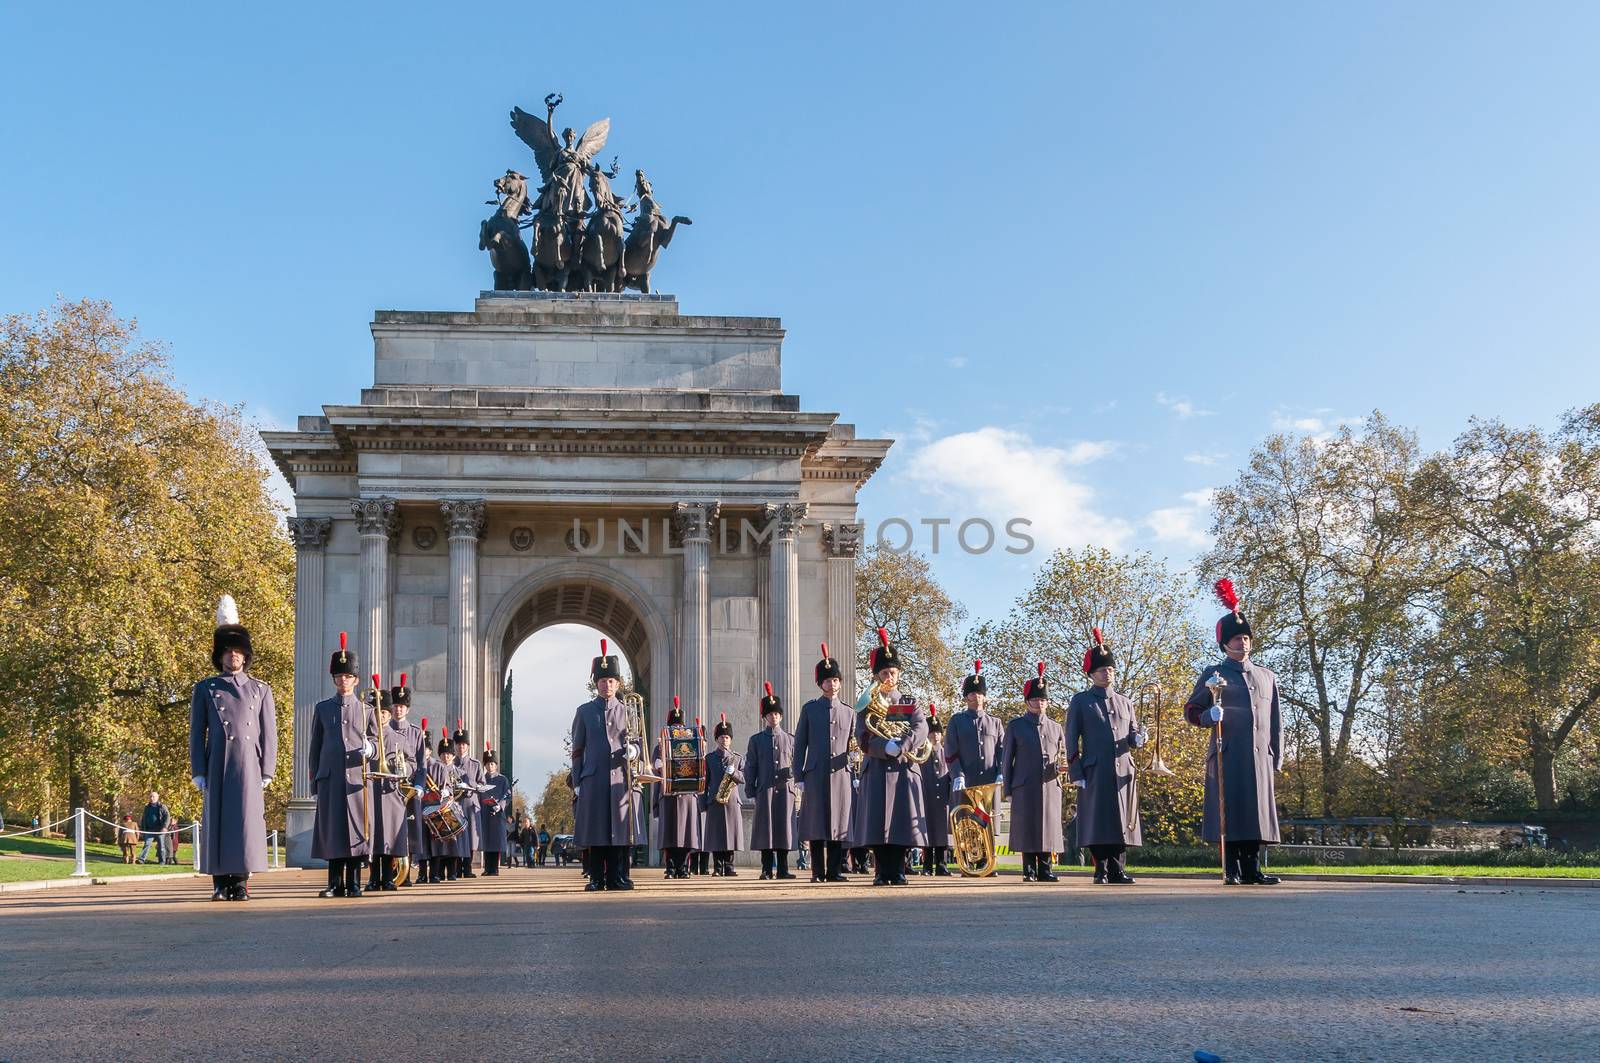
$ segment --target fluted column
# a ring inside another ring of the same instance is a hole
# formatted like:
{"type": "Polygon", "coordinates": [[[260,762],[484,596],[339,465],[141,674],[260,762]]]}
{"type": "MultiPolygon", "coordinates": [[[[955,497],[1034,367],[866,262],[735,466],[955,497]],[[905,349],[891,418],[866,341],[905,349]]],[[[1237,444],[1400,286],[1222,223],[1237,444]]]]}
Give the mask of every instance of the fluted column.
{"type": "Polygon", "coordinates": [[[799,663],[799,609],[797,537],[809,507],[806,503],[785,502],[765,506],[765,515],[770,525],[770,583],[768,599],[770,614],[769,678],[782,700],[786,716],[792,719],[800,704],[799,663]]]}
{"type": "Polygon", "coordinates": [[[822,525],[827,556],[827,635],[832,655],[842,662],[854,662],[851,667],[843,668],[843,687],[840,698],[852,705],[856,694],[855,650],[857,643],[857,625],[855,617],[856,585],[856,559],[860,543],[861,525],[853,523],[832,523],[822,525]]]}
{"type": "Polygon", "coordinates": [[[389,674],[388,643],[391,586],[389,576],[390,540],[399,532],[400,520],[395,499],[387,497],[355,499],[351,503],[360,539],[359,572],[359,600],[357,650],[364,675],[379,673],[385,677],[389,674]]]}
{"type": "MultiPolygon", "coordinates": [[[[709,566],[712,525],[721,510],[717,501],[677,502],[673,515],[673,533],[681,542],[684,557],[682,610],[679,645],[678,694],[684,698],[688,716],[710,712],[709,691],[710,614],[709,609],[709,566]]],[[[655,697],[665,705],[673,692],[663,691],[655,697]]]]}
{"type": "Polygon", "coordinates": [[[293,517],[286,522],[296,553],[294,664],[292,787],[291,800],[308,801],[312,800],[307,766],[312,710],[325,691],[323,661],[327,649],[323,629],[325,565],[325,548],[331,532],[332,520],[328,517],[293,517]]]}
{"type": "Polygon", "coordinates": [[[470,731],[474,749],[480,748],[487,735],[487,715],[479,693],[479,658],[477,652],[478,546],[486,526],[486,505],[483,499],[447,499],[439,502],[446,524],[450,563],[446,696],[448,720],[464,719],[470,731]]]}

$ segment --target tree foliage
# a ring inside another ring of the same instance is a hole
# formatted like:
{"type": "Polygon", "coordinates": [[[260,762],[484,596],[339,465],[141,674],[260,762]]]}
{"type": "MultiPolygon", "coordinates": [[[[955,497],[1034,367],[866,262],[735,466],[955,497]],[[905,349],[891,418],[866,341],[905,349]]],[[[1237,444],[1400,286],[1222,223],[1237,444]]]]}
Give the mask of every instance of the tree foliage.
{"type": "Polygon", "coordinates": [[[898,553],[874,544],[858,556],[856,570],[856,603],[858,642],[855,648],[859,690],[872,681],[865,668],[869,652],[878,645],[877,628],[883,627],[903,661],[901,691],[917,697],[920,702],[948,703],[951,690],[960,688],[961,664],[956,658],[957,628],[966,615],[965,607],[953,601],[934,578],[927,557],[912,552],[898,553]]]}
{"type": "Polygon", "coordinates": [[[180,815],[197,815],[200,797],[188,783],[188,708],[191,685],[208,673],[215,604],[223,592],[234,595],[256,648],[252,671],[277,691],[281,764],[269,796],[269,818],[280,813],[290,787],[293,554],[267,489],[268,471],[255,436],[236,409],[192,402],[171,382],[161,346],[140,339],[135,323],[118,319],[106,303],[85,301],[0,320],[0,612],[0,785],[12,807],[34,807],[45,813],[79,803],[97,811],[114,807],[119,795],[157,788],[180,815]]]}

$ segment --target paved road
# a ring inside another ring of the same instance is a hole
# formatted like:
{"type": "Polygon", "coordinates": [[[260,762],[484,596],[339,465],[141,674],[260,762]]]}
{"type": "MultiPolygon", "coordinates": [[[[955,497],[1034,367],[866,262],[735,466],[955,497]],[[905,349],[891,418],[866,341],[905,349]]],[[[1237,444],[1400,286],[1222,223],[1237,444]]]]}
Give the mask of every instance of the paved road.
{"type": "Polygon", "coordinates": [[[669,883],[645,871],[634,894],[582,895],[571,870],[508,870],[505,876],[346,901],[317,900],[318,872],[260,875],[250,904],[211,904],[200,880],[135,882],[0,897],[0,1060],[149,1059],[523,1060],[558,1050],[562,1059],[1108,1059],[1186,1061],[1198,1047],[1241,1060],[1595,1059],[1600,1047],[1600,890],[1292,883],[1269,889],[1231,889],[1188,879],[1100,889],[1080,880],[1040,887],[1003,877],[979,883],[939,879],[897,890],[711,879],[669,883]]]}

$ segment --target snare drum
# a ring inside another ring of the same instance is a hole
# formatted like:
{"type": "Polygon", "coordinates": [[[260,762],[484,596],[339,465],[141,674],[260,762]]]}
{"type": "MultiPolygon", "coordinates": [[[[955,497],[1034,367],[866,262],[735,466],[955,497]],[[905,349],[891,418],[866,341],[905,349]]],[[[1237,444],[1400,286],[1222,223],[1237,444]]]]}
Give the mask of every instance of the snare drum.
{"type": "Polygon", "coordinates": [[[455,800],[447,800],[437,804],[425,805],[423,809],[423,822],[431,837],[435,842],[444,843],[452,841],[464,831],[464,822],[460,806],[455,800]]]}

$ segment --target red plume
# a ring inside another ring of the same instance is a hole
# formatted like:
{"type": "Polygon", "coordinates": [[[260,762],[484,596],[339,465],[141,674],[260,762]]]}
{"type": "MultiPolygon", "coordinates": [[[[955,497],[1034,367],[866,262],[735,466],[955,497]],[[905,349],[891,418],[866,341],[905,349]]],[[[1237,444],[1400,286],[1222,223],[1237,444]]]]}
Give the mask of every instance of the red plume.
{"type": "Polygon", "coordinates": [[[490,752],[490,743],[486,738],[484,745],[484,749],[485,753],[490,752]]]}
{"type": "Polygon", "coordinates": [[[345,652],[347,649],[347,643],[348,637],[347,632],[341,631],[339,634],[339,641],[341,652],[345,652]]]}
{"type": "Polygon", "coordinates": [[[381,688],[381,682],[379,674],[375,673],[371,676],[374,689],[378,689],[381,688]]]}
{"type": "Polygon", "coordinates": [[[726,712],[719,712],[719,722],[726,723],[726,712]]]}
{"type": "Polygon", "coordinates": [[[828,648],[826,642],[820,644],[822,656],[824,658],[829,658],[828,648]]]}
{"type": "Polygon", "coordinates": [[[772,686],[769,680],[768,682],[764,682],[764,688],[766,696],[770,698],[773,694],[772,686]]]}
{"type": "Polygon", "coordinates": [[[1089,675],[1092,670],[1093,648],[1085,651],[1082,668],[1085,675],[1089,675]]]}
{"type": "Polygon", "coordinates": [[[605,657],[607,654],[607,640],[603,637],[600,641],[600,656],[605,657]]]}
{"type": "Polygon", "coordinates": [[[422,717],[420,723],[422,732],[426,738],[428,731],[428,718],[422,717]]]}
{"type": "Polygon", "coordinates": [[[937,714],[936,704],[929,702],[929,715],[930,719],[935,718],[937,714]]]}
{"type": "Polygon", "coordinates": [[[885,627],[878,627],[877,632],[881,645],[887,649],[889,642],[885,627]]]}
{"type": "Polygon", "coordinates": [[[974,674],[980,674],[981,672],[982,664],[981,659],[974,659],[974,674]]]}
{"type": "Polygon", "coordinates": [[[1101,630],[1097,627],[1092,627],[1092,633],[1093,641],[1096,646],[1103,646],[1104,641],[1101,630]]]}
{"type": "Polygon", "coordinates": [[[680,704],[678,695],[673,695],[673,706],[675,709],[679,707],[680,704]]]}
{"type": "Polygon", "coordinates": [[[407,683],[407,673],[402,672],[400,676],[400,687],[404,688],[407,683]]]}
{"type": "Polygon", "coordinates": [[[456,722],[456,727],[457,731],[462,730],[462,726],[463,722],[461,718],[458,718],[456,722]]]}
{"type": "Polygon", "coordinates": [[[1040,678],[1043,678],[1045,671],[1045,663],[1041,661],[1037,663],[1037,673],[1040,678]]]}
{"type": "Polygon", "coordinates": [[[1233,612],[1238,612],[1239,598],[1230,579],[1222,578],[1217,580],[1214,586],[1216,596],[1226,609],[1233,612]]]}

